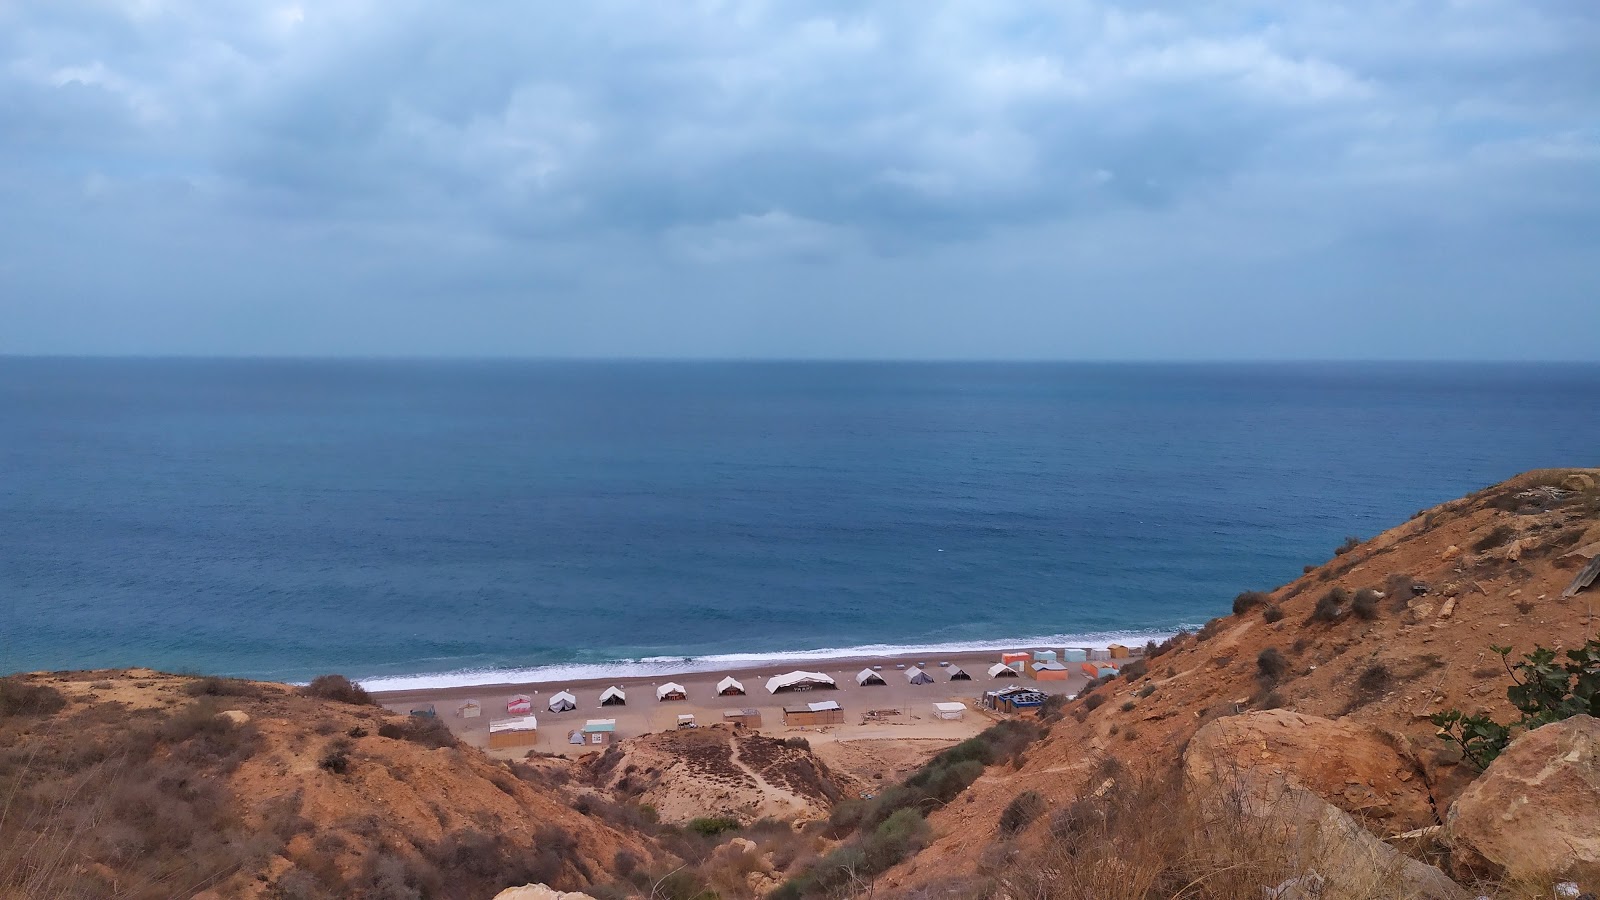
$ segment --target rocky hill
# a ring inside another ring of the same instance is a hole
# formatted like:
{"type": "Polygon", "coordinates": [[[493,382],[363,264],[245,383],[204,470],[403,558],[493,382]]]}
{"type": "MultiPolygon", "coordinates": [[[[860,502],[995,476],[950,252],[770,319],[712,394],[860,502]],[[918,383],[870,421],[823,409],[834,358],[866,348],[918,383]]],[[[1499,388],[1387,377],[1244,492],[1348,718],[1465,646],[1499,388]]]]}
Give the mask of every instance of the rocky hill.
{"type": "MultiPolygon", "coordinates": [[[[1539,470],[1428,510],[1369,540],[1349,540],[1331,559],[1284,586],[1239,595],[1233,612],[1149,651],[1149,659],[1069,703],[1019,766],[991,768],[958,798],[929,814],[930,846],[882,876],[876,885],[912,896],[984,896],[986,891],[1054,897],[1155,897],[1162,878],[1176,874],[1211,880],[1185,896],[1260,895],[1314,866],[1304,857],[1215,859],[1230,843],[1305,850],[1305,839],[1285,844],[1282,832],[1242,834],[1282,826],[1235,813],[1219,835],[1221,818],[1196,814],[1197,783],[1208,783],[1233,799],[1271,789],[1280,809],[1297,810],[1301,828],[1331,806],[1339,818],[1322,837],[1359,822],[1351,841],[1406,836],[1365,850],[1373,883],[1330,886],[1322,896],[1455,896],[1453,884],[1426,886],[1399,873],[1412,859],[1439,864],[1463,881],[1506,876],[1505,866],[1465,867],[1441,825],[1481,772],[1439,736],[1430,716],[1450,708],[1514,721],[1506,663],[1492,646],[1514,647],[1510,661],[1538,646],[1559,650],[1581,647],[1600,630],[1600,588],[1565,594],[1600,551],[1600,469],[1539,470]],[[1091,864],[1120,870],[1118,890],[1106,892],[1078,879],[1091,864]],[[1057,868],[1044,882],[1037,877],[1043,858],[1057,868]],[[1113,824],[1116,815],[1137,820],[1137,828],[1113,824]],[[1391,845],[1412,856],[1384,856],[1391,845]]],[[[1548,884],[1525,895],[1507,881],[1504,896],[1550,896],[1548,884]]],[[[1590,746],[1578,755],[1591,767],[1600,749],[1590,746]]],[[[1600,768],[1587,790],[1600,799],[1600,768]]],[[[1339,864],[1323,858],[1320,878],[1339,864]]]]}
{"type": "Polygon", "coordinates": [[[505,886],[532,882],[577,887],[610,880],[622,853],[644,866],[663,855],[651,838],[624,822],[578,812],[563,764],[501,763],[457,744],[443,728],[395,716],[376,706],[315,696],[281,685],[123,670],[17,676],[0,681],[0,870],[0,896],[33,898],[310,897],[489,897],[505,886]]]}

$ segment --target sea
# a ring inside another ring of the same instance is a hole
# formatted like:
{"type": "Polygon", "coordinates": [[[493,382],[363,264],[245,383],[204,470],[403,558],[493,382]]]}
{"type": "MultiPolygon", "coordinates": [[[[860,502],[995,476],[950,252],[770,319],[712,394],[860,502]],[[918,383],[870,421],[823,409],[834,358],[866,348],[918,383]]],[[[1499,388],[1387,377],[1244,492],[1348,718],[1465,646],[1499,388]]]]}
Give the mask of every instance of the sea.
{"type": "Polygon", "coordinates": [[[1428,507],[1533,467],[1600,464],[1600,366],[1452,364],[1132,364],[79,359],[0,357],[0,672],[133,666],[293,681],[338,671],[385,689],[680,671],[792,659],[948,651],[957,647],[1088,646],[1160,636],[1226,612],[1235,593],[1286,583],[1351,535],[1368,537],[1428,507]]]}

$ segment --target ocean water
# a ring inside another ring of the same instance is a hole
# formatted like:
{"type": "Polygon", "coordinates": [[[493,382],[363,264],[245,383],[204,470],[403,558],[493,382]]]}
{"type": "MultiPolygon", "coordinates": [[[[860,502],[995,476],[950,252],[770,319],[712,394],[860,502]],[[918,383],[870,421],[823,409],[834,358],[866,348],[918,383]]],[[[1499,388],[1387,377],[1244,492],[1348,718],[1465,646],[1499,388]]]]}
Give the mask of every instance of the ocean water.
{"type": "Polygon", "coordinates": [[[134,665],[291,680],[337,670],[385,687],[495,679],[530,669],[561,676],[622,659],[636,671],[847,650],[1092,640],[1163,633],[1225,612],[1235,592],[1284,583],[1351,534],[1368,536],[1426,507],[1534,466],[1600,463],[1600,366],[677,363],[0,359],[0,671],[134,665]]]}

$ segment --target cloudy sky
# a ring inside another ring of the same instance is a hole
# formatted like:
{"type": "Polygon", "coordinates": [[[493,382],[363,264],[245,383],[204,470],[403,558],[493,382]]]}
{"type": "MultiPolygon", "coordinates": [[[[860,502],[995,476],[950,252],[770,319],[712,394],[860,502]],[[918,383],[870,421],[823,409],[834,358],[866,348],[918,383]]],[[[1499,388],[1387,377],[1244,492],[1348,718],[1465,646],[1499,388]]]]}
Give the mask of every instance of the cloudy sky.
{"type": "Polygon", "coordinates": [[[549,2],[0,0],[0,353],[1017,358],[1600,358],[1600,6],[1590,0],[1260,3],[1050,2],[549,2]]]}

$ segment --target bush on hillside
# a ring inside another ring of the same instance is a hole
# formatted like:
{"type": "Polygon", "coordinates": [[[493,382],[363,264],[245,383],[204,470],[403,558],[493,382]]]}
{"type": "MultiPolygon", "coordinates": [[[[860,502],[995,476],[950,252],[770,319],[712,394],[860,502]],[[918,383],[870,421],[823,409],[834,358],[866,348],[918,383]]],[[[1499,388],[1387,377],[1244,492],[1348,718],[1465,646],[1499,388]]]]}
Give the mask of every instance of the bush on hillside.
{"type": "Polygon", "coordinates": [[[1358,548],[1362,542],[1362,538],[1352,535],[1346,538],[1335,551],[1335,556],[1342,556],[1358,548]]]}
{"type": "Polygon", "coordinates": [[[1349,593],[1342,588],[1336,586],[1319,598],[1308,621],[1312,622],[1329,623],[1337,622],[1341,618],[1344,604],[1349,600],[1349,593]]]}
{"type": "Polygon", "coordinates": [[[1256,607],[1270,602],[1270,595],[1259,591],[1246,591],[1237,595],[1233,603],[1232,610],[1235,615],[1240,615],[1256,607]]]}
{"type": "Polygon", "coordinates": [[[1023,830],[1045,811],[1046,804],[1042,796],[1032,790],[1019,793],[1003,810],[998,823],[1001,835],[1009,837],[1023,830]]]}
{"type": "Polygon", "coordinates": [[[1500,657],[1513,683],[1507,690],[1507,698],[1521,714],[1517,721],[1507,724],[1497,723],[1485,715],[1467,715],[1457,708],[1432,715],[1431,721],[1439,729],[1438,737],[1459,746],[1465,758],[1482,770],[1508,746],[1515,730],[1530,730],[1577,715],[1600,716],[1600,638],[1589,639],[1582,648],[1567,650],[1565,663],[1558,661],[1555,651],[1538,645],[1516,665],[1508,663],[1512,647],[1490,646],[1500,657]]]}
{"type": "Polygon", "coordinates": [[[254,697],[262,695],[262,688],[254,683],[242,679],[206,676],[191,681],[184,685],[184,692],[190,696],[237,696],[254,697]]]}
{"type": "Polygon", "coordinates": [[[378,735],[385,738],[405,740],[433,749],[456,745],[456,740],[448,726],[435,717],[417,716],[410,716],[403,720],[386,722],[379,726],[378,735]]]}
{"type": "Polygon", "coordinates": [[[17,675],[0,678],[0,717],[49,716],[66,707],[66,698],[52,686],[32,684],[25,676],[17,675]]]}
{"type": "Polygon", "coordinates": [[[1288,661],[1278,649],[1270,647],[1259,652],[1257,659],[1258,672],[1262,677],[1271,681],[1275,681],[1288,671],[1289,665],[1288,661]]]}
{"type": "Polygon", "coordinates": [[[1358,619],[1370,621],[1378,617],[1380,602],[1383,596],[1377,591],[1370,588],[1363,588],[1355,593],[1351,606],[1351,613],[1358,619]]]}
{"type": "Polygon", "coordinates": [[[321,675],[300,689],[303,695],[355,705],[375,705],[375,702],[367,691],[344,676],[336,674],[321,675]]]}
{"type": "Polygon", "coordinates": [[[1263,619],[1270,624],[1276,623],[1282,620],[1285,615],[1280,605],[1274,604],[1270,604],[1263,610],[1263,619]]]}

